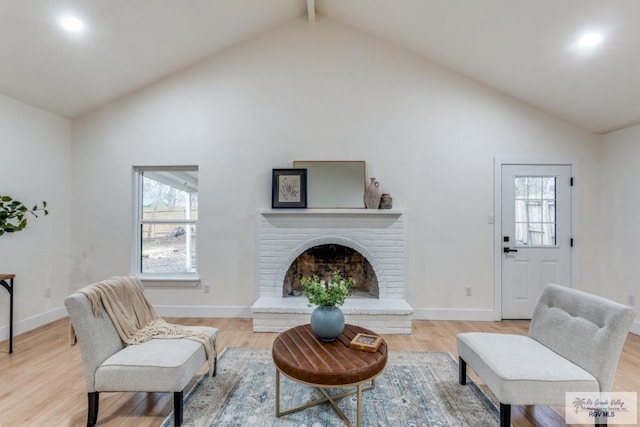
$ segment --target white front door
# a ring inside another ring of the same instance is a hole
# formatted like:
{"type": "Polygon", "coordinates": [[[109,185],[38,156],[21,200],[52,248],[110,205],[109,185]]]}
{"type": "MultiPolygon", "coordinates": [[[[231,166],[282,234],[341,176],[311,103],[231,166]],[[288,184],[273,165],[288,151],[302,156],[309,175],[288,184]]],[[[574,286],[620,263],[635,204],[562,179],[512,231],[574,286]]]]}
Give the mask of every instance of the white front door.
{"type": "Polygon", "coordinates": [[[502,226],[502,272],[502,319],[530,319],[545,284],[550,282],[571,287],[571,165],[518,165],[502,164],[501,210],[502,226]]]}

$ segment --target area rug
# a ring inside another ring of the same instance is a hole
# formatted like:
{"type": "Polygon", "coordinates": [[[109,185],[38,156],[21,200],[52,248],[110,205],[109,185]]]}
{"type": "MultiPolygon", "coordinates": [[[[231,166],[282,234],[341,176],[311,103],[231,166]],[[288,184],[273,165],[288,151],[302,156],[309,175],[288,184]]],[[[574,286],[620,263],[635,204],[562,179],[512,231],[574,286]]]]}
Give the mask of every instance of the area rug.
{"type": "MultiPolygon", "coordinates": [[[[427,352],[391,352],[385,370],[376,380],[376,388],[363,392],[362,426],[483,426],[496,426],[500,423],[498,410],[483,392],[469,379],[466,386],[458,384],[458,364],[449,353],[427,352]]],[[[297,426],[301,427],[344,426],[344,422],[327,403],[277,418],[275,414],[275,370],[270,349],[228,348],[219,357],[216,377],[203,376],[185,396],[183,426],[207,427],[212,426],[297,426]]],[[[281,408],[286,409],[303,403],[311,399],[320,399],[322,394],[314,388],[294,382],[281,375],[281,408]]],[[[356,396],[349,396],[338,401],[338,405],[355,425],[356,411],[356,396]]],[[[173,413],[163,421],[162,427],[173,426],[173,413]]],[[[340,391],[331,389],[330,395],[340,391]]]]}

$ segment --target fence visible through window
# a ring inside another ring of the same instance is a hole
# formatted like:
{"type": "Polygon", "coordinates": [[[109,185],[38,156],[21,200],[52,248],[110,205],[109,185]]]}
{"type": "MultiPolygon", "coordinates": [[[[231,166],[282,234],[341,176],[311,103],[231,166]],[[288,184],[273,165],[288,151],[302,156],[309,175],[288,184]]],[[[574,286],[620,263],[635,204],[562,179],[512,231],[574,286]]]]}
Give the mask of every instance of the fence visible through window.
{"type": "Polygon", "coordinates": [[[515,245],[520,246],[556,246],[556,177],[525,176],[527,177],[515,177],[515,245]]]}
{"type": "Polygon", "coordinates": [[[139,272],[144,275],[192,275],[197,273],[197,232],[198,206],[197,169],[153,168],[145,168],[139,171],[139,194],[138,198],[139,226],[139,272]]]}

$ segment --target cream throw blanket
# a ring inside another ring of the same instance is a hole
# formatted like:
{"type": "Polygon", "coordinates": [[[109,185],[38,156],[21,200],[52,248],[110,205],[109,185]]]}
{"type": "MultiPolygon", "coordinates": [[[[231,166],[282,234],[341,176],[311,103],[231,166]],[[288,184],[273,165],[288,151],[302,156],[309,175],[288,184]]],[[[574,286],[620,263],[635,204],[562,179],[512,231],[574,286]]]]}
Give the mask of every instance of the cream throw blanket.
{"type": "MultiPolygon", "coordinates": [[[[202,343],[205,349],[209,367],[209,376],[213,376],[214,364],[217,356],[215,338],[214,334],[197,328],[167,323],[157,313],[146,297],[136,279],[129,277],[115,277],[88,286],[77,291],[87,296],[91,304],[93,313],[97,317],[101,315],[101,309],[103,305],[123,342],[130,345],[143,343],[155,338],[186,338],[202,343]]],[[[71,343],[75,342],[75,335],[71,327],[70,332],[71,343]]]]}

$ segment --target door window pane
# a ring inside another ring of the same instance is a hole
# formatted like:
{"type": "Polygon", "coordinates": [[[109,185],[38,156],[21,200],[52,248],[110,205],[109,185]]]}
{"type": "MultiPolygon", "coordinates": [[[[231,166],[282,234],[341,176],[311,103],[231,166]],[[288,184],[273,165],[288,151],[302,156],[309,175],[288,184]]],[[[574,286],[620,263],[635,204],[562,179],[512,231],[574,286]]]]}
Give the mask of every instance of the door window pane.
{"type": "Polygon", "coordinates": [[[540,199],[542,196],[542,182],[543,178],[537,177],[527,177],[528,185],[528,198],[531,200],[540,199]]]}
{"type": "Polygon", "coordinates": [[[530,177],[515,177],[515,242],[517,246],[556,246],[556,177],[544,177],[528,176],[530,177]]]}
{"type": "Polygon", "coordinates": [[[543,179],[543,196],[546,200],[547,199],[555,200],[556,196],[555,187],[556,182],[556,178],[554,177],[546,177],[544,178],[543,179]]]}
{"type": "Polygon", "coordinates": [[[515,191],[516,199],[523,199],[527,197],[527,178],[523,177],[516,177],[515,180],[515,191]]]}

